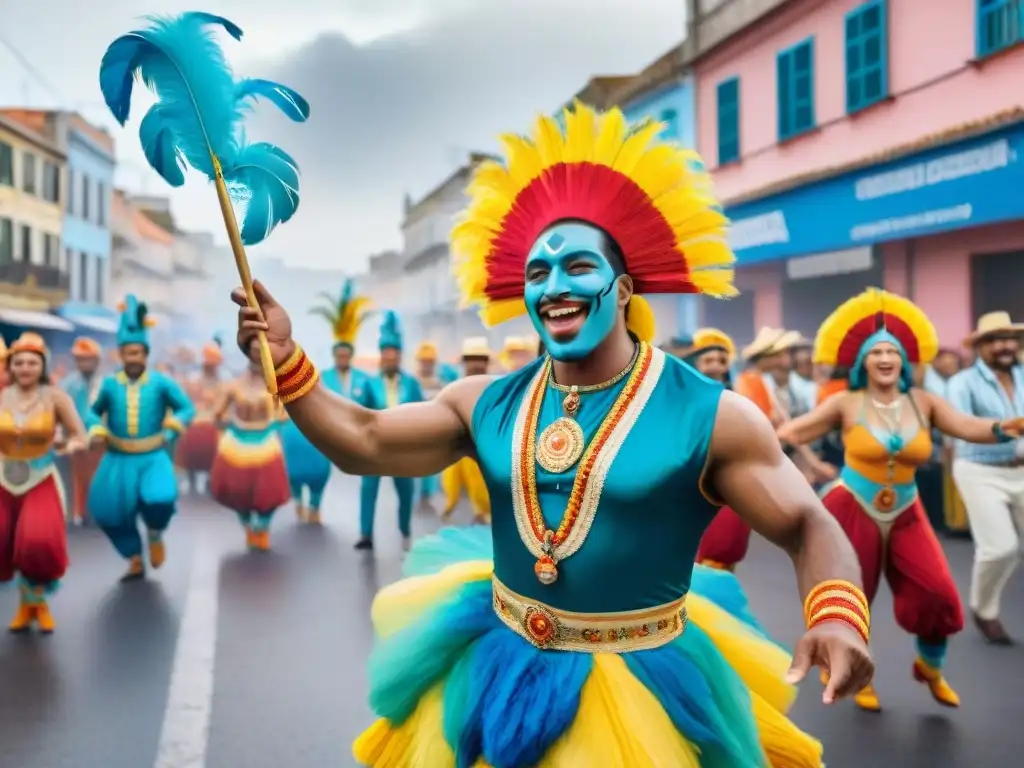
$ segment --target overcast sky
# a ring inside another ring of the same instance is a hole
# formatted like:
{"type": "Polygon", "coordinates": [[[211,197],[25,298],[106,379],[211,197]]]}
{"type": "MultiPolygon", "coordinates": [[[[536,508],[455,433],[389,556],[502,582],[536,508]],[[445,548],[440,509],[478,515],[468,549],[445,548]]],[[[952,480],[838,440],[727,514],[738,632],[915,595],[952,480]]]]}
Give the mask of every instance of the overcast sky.
{"type": "MultiPolygon", "coordinates": [[[[0,103],[42,107],[63,106],[77,109],[91,120],[114,127],[100,100],[96,72],[104,49],[116,36],[136,27],[141,14],[200,8],[229,17],[246,31],[242,44],[225,43],[240,75],[277,79],[299,90],[313,106],[309,123],[295,126],[274,115],[253,125],[257,138],[276,142],[298,159],[303,172],[300,214],[256,250],[305,265],[361,270],[369,253],[400,245],[399,224],[403,193],[421,196],[462,162],[471,149],[493,150],[496,133],[523,129],[535,113],[557,107],[583,86],[592,74],[635,73],[677,43],[683,34],[683,0],[254,0],[210,0],[204,5],[186,0],[38,0],[31,2],[10,0],[0,12],[0,42],[11,42],[29,62],[28,68],[0,44],[0,103]]],[[[136,131],[142,112],[135,112],[126,130],[114,129],[121,165],[117,182],[131,190],[157,194],[168,188],[144,166],[136,131]]],[[[201,178],[193,177],[184,189],[172,192],[176,215],[186,228],[222,231],[215,196],[201,178]]]]}

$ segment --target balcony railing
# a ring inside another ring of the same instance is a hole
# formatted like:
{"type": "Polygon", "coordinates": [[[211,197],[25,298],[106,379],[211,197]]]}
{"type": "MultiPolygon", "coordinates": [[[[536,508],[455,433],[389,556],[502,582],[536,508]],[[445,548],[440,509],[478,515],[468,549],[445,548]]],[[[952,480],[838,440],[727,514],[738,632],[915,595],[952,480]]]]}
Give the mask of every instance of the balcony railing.
{"type": "Polygon", "coordinates": [[[67,273],[61,271],[56,267],[38,265],[20,261],[0,264],[0,283],[15,286],[41,289],[47,291],[67,291],[69,287],[69,277],[67,273]]]}

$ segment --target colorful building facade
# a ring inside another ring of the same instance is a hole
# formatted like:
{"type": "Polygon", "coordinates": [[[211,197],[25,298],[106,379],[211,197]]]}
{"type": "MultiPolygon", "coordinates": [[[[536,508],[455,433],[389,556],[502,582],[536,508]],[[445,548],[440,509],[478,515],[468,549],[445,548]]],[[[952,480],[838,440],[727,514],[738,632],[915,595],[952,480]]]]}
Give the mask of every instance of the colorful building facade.
{"type": "Polygon", "coordinates": [[[702,302],[701,321],[728,330],[743,342],[760,326],[786,326],[810,335],[837,304],[864,287],[879,284],[913,298],[933,317],[944,345],[958,344],[978,314],[1000,308],[1024,318],[1024,114],[1019,88],[1024,65],[1024,5],[1018,0],[790,0],[700,52],[691,61],[696,87],[698,149],[713,172],[718,193],[733,224],[731,238],[740,263],[736,279],[744,295],[730,302],[702,302]]]}
{"type": "Polygon", "coordinates": [[[41,332],[48,337],[73,329],[73,325],[51,313],[68,299],[68,268],[61,246],[62,217],[65,188],[65,155],[58,144],[14,114],[0,111],[0,331],[8,341],[26,329],[41,332]]]}

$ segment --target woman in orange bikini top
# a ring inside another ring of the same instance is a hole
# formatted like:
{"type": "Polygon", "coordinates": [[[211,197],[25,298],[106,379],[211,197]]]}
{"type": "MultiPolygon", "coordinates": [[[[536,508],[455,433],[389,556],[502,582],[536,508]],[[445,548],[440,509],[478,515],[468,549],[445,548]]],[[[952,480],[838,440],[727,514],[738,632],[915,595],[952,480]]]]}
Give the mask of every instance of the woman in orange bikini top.
{"type": "MultiPolygon", "coordinates": [[[[959,697],[942,675],[948,639],[963,628],[963,610],[945,556],[919,498],[915,478],[916,469],[930,459],[932,453],[931,426],[952,437],[976,443],[990,443],[1015,437],[1024,426],[1022,419],[999,423],[962,414],[941,398],[913,385],[913,366],[931,362],[938,350],[937,333],[925,314],[908,299],[877,289],[871,289],[840,306],[823,324],[815,341],[815,362],[849,369],[849,390],[829,397],[810,413],[780,426],[779,438],[790,444],[808,444],[836,428],[842,430],[845,464],[837,481],[823,491],[823,503],[843,528],[859,555],[867,598],[874,598],[883,571],[892,587],[897,624],[916,637],[917,655],[912,672],[941,705],[958,707],[959,697]]],[[[870,686],[854,697],[857,705],[872,712],[881,709],[877,693],[870,686]]]]}
{"type": "Polygon", "coordinates": [[[0,392],[0,583],[19,576],[20,595],[19,606],[9,628],[13,632],[24,632],[35,626],[43,633],[53,632],[55,626],[47,600],[65,573],[68,563],[64,499],[54,460],[57,427],[61,426],[68,439],[62,447],[66,453],[86,448],[85,430],[71,397],[50,383],[47,373],[48,351],[42,338],[35,334],[25,333],[11,345],[5,366],[12,384],[0,392]]]}

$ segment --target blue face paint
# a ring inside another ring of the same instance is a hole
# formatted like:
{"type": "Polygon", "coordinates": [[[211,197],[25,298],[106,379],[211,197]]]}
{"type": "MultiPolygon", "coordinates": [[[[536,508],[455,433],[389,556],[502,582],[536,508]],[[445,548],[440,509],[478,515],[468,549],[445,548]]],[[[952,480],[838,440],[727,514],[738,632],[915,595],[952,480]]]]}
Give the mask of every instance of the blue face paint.
{"type": "Polygon", "coordinates": [[[913,371],[904,348],[900,341],[891,333],[884,328],[875,332],[862,344],[855,362],[850,372],[849,381],[851,390],[857,390],[865,388],[867,384],[867,374],[865,366],[865,360],[869,352],[880,343],[889,343],[897,349],[901,358],[900,383],[900,390],[905,392],[913,387],[913,371]]]}
{"type": "Polygon", "coordinates": [[[534,245],[527,260],[524,299],[531,319],[548,353],[558,361],[576,361],[586,358],[606,338],[613,328],[620,310],[617,304],[617,284],[619,275],[606,256],[609,245],[607,237],[601,230],[583,223],[568,222],[553,226],[544,232],[534,245]],[[559,300],[580,302],[588,305],[588,314],[574,338],[560,340],[553,337],[546,327],[540,312],[542,305],[559,300]]]}

